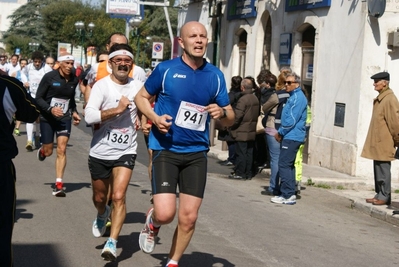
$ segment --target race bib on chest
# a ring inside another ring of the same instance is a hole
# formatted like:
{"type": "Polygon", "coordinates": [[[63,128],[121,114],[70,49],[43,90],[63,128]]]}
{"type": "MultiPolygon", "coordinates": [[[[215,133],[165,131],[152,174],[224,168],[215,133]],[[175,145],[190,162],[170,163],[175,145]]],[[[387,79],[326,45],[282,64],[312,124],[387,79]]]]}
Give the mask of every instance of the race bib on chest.
{"type": "Polygon", "coordinates": [[[52,98],[50,104],[51,107],[60,107],[63,111],[64,114],[68,111],[69,107],[69,100],[56,98],[52,98]]]}
{"type": "Polygon", "coordinates": [[[176,119],[175,120],[175,124],[180,127],[192,130],[199,131],[204,131],[206,125],[208,113],[203,106],[188,102],[182,101],[179,108],[176,119]]]}
{"type": "Polygon", "coordinates": [[[103,137],[103,141],[110,146],[113,147],[120,149],[126,149],[131,146],[132,138],[133,134],[133,130],[131,127],[127,128],[115,128],[111,126],[107,130],[105,136],[103,137]]]}
{"type": "Polygon", "coordinates": [[[32,94],[36,95],[36,93],[38,89],[39,83],[33,82],[32,81],[29,85],[29,89],[32,94]]]}

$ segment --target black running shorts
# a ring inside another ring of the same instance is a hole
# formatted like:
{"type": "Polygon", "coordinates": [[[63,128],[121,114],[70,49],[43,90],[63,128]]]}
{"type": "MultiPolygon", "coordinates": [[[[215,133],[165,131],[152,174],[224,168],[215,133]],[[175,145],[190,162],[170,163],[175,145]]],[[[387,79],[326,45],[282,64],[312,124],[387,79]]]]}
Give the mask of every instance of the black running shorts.
{"type": "Polygon", "coordinates": [[[176,153],[168,151],[153,151],[152,180],[152,194],[169,193],[176,193],[177,185],[179,186],[179,192],[201,198],[203,198],[207,176],[207,155],[206,151],[190,153],[176,153]]]}
{"type": "Polygon", "coordinates": [[[60,136],[65,136],[69,138],[70,137],[71,129],[71,125],[72,123],[70,118],[69,120],[65,120],[52,122],[51,123],[45,120],[41,120],[40,123],[40,127],[41,135],[40,140],[42,144],[50,144],[54,142],[54,135],[55,133],[57,139],[60,136]]]}
{"type": "Polygon", "coordinates": [[[96,158],[89,156],[88,163],[89,169],[91,174],[91,178],[94,180],[101,179],[108,179],[111,175],[112,171],[114,167],[125,167],[132,170],[134,169],[136,157],[138,155],[134,154],[128,154],[120,157],[119,159],[115,160],[104,160],[96,158]]]}

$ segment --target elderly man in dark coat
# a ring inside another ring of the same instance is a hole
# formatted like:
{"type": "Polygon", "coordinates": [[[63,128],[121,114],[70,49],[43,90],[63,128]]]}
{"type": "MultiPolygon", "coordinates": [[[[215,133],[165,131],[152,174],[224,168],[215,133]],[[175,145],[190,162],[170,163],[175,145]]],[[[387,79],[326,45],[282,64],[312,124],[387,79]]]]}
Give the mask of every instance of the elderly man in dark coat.
{"type": "Polygon", "coordinates": [[[391,201],[391,163],[395,158],[395,147],[399,147],[399,103],[393,92],[389,87],[390,76],[388,72],[383,72],[375,74],[370,78],[374,80],[374,89],[380,94],[373,100],[373,112],[367,136],[361,156],[373,160],[375,189],[375,196],[365,201],[374,205],[389,205],[391,201]]]}
{"type": "Polygon", "coordinates": [[[252,177],[253,150],[256,136],[256,127],[257,121],[260,111],[260,106],[258,98],[253,94],[252,81],[246,78],[241,81],[241,95],[234,110],[235,114],[235,121],[231,128],[231,134],[236,142],[236,159],[234,173],[228,177],[234,179],[251,179],[252,177]]]}

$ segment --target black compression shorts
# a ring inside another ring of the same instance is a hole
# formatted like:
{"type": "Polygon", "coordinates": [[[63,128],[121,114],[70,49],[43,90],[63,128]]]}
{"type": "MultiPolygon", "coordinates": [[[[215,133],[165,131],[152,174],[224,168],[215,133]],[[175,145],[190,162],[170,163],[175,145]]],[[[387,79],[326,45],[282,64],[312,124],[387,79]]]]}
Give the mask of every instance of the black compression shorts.
{"type": "Polygon", "coordinates": [[[152,194],[169,193],[176,193],[177,184],[179,187],[179,192],[201,198],[203,198],[207,176],[207,155],[206,151],[190,153],[176,153],[168,151],[157,151],[153,151],[152,180],[152,194]]]}
{"type": "Polygon", "coordinates": [[[70,137],[72,121],[70,120],[72,119],[59,121],[51,122],[51,123],[46,120],[42,119],[41,118],[40,123],[41,139],[40,139],[43,144],[49,144],[53,143],[54,139],[54,135],[55,133],[57,139],[60,136],[65,136],[69,138],[70,137]]]}

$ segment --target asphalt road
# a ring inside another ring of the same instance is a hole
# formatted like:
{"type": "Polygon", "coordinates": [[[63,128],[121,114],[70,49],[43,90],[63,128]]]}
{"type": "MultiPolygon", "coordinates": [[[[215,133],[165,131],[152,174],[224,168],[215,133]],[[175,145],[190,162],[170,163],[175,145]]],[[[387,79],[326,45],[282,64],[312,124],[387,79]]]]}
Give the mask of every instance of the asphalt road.
{"type": "MultiPolygon", "coordinates": [[[[268,181],[262,174],[249,181],[235,181],[227,178],[231,168],[220,166],[215,159],[209,159],[209,173],[206,192],[193,239],[180,262],[180,266],[211,267],[223,267],[295,266],[299,267],[318,266],[399,266],[399,233],[397,227],[352,210],[348,199],[330,193],[322,189],[310,187],[302,190],[301,199],[293,206],[278,205],[270,202],[270,197],[261,194],[268,181]]],[[[91,233],[92,222],[97,214],[91,200],[90,176],[87,166],[88,151],[90,143],[90,130],[82,127],[73,129],[67,152],[68,162],[64,178],[67,195],[64,199],[53,197],[51,187],[55,180],[54,155],[41,162],[36,159],[36,152],[25,152],[26,134],[17,138],[21,154],[14,160],[17,170],[17,209],[13,240],[15,267],[36,267],[147,266],[161,267],[165,264],[176,222],[161,228],[159,236],[160,240],[153,254],[148,255],[140,251],[138,244],[138,236],[145,219],[144,215],[150,206],[149,199],[150,186],[146,166],[148,159],[142,135],[138,136],[139,146],[137,162],[127,193],[127,216],[117,246],[119,255],[115,263],[104,262],[99,255],[107,237],[94,238],[91,233]]]]}

